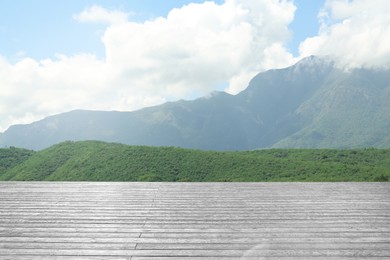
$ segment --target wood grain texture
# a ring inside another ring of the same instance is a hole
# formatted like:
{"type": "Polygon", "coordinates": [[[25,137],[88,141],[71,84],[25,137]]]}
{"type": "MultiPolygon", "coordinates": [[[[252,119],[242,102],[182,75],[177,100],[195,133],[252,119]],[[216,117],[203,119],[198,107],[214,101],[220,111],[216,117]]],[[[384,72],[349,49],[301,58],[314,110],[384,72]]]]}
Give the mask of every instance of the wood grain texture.
{"type": "Polygon", "coordinates": [[[149,259],[300,259],[390,259],[390,183],[94,183],[0,182],[0,259],[19,259],[23,260],[38,259],[130,259],[134,260],[149,259]]]}

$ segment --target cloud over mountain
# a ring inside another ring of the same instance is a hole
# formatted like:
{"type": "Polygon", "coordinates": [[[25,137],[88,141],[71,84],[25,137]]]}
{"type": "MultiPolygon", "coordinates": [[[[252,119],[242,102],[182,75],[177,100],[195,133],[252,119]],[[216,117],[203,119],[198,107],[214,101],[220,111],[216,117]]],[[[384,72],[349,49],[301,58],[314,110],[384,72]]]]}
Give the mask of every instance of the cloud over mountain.
{"type": "Polygon", "coordinates": [[[105,59],[99,59],[93,54],[84,53],[67,56],[59,54],[54,59],[38,60],[25,58],[14,64],[3,58],[0,62],[0,83],[2,87],[0,99],[0,129],[4,130],[10,124],[30,122],[41,117],[77,108],[108,110],[132,110],[182,98],[189,99],[204,95],[211,91],[227,86],[229,92],[236,93],[243,89],[251,78],[259,71],[275,67],[287,66],[293,62],[293,57],[285,48],[285,44],[291,35],[287,25],[294,19],[295,6],[291,1],[247,0],[227,0],[223,3],[207,2],[199,4],[191,4],[171,10],[166,17],[159,17],[141,22],[129,21],[130,14],[119,11],[106,9],[95,5],[73,16],[79,22],[102,22],[108,24],[101,38],[105,48],[105,59]],[[21,104],[16,107],[10,103],[21,104]]]}
{"type": "Polygon", "coordinates": [[[234,1],[230,0],[221,5],[211,2],[206,2],[202,4],[192,4],[171,11],[166,18],[161,17],[142,23],[131,22],[110,26],[106,31],[103,37],[103,41],[106,48],[107,63],[112,64],[121,72],[121,77],[127,86],[133,85],[133,79],[137,78],[136,85],[158,93],[168,93],[168,97],[176,98],[193,94],[198,95],[203,95],[225,81],[229,82],[229,90],[236,93],[244,88],[251,77],[261,70],[268,69],[268,63],[285,66],[292,62],[292,58],[283,47],[275,48],[275,45],[280,46],[289,38],[288,24],[292,21],[295,9],[294,5],[288,2],[268,1],[234,1]],[[274,52],[278,53],[276,61],[274,57],[274,52]]]}
{"type": "Polygon", "coordinates": [[[294,18],[296,7],[293,1],[285,0],[226,0],[220,4],[210,1],[185,6],[173,9],[164,17],[157,17],[143,21],[133,21],[131,12],[109,9],[97,5],[89,6],[72,17],[80,23],[102,23],[106,25],[101,38],[106,54],[102,59],[91,53],[76,53],[72,55],[62,55],[60,50],[58,56],[40,60],[25,57],[14,63],[0,56],[0,131],[5,130],[9,125],[19,123],[28,123],[46,116],[74,109],[123,110],[129,111],[178,99],[192,99],[216,90],[224,90],[230,93],[238,93],[246,87],[249,81],[256,73],[269,69],[284,67],[292,64],[301,57],[312,55],[327,55],[339,61],[340,65],[348,68],[363,67],[371,68],[390,67],[390,6],[387,0],[356,0],[352,1],[336,0],[328,0],[319,15],[321,28],[317,36],[306,39],[300,46],[300,57],[294,57],[286,47],[289,40],[292,36],[289,26],[294,18]]]}
{"type": "Polygon", "coordinates": [[[377,0],[375,1],[365,0],[343,1],[337,0],[328,0],[319,16],[321,23],[321,29],[318,36],[306,39],[300,46],[300,51],[303,56],[313,55],[327,55],[331,56],[338,61],[340,66],[351,68],[357,68],[361,67],[370,68],[390,68],[390,6],[388,0],[377,0]]]}

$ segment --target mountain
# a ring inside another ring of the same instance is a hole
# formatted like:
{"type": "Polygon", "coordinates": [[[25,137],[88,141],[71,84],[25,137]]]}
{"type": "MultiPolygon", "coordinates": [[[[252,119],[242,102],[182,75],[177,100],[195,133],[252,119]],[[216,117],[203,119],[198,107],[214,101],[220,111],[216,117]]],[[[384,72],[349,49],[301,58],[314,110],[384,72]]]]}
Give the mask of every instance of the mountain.
{"type": "Polygon", "coordinates": [[[49,117],[27,125],[14,125],[0,135],[0,147],[14,146],[37,150],[45,148],[65,140],[97,140],[135,145],[164,146],[174,146],[210,150],[245,150],[276,147],[312,148],[390,147],[390,71],[365,69],[345,70],[337,68],[330,59],[311,56],[288,68],[267,71],[260,73],[253,78],[246,89],[237,95],[232,95],[222,92],[213,92],[209,96],[190,101],[181,100],[132,112],[98,111],[86,111],[78,110],[49,117]]]}

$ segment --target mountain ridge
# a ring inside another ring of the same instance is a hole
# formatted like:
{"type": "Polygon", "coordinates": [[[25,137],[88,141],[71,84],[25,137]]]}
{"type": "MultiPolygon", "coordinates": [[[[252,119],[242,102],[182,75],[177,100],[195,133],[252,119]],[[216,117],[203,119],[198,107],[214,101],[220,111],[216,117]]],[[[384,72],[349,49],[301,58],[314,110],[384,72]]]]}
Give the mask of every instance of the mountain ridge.
{"type": "Polygon", "coordinates": [[[348,148],[371,147],[390,147],[390,71],[359,69],[348,71],[337,68],[330,59],[311,56],[300,61],[294,65],[283,69],[275,69],[257,74],[249,83],[248,87],[235,96],[224,92],[214,92],[208,96],[189,101],[181,100],[130,112],[77,110],[52,116],[28,125],[18,125],[12,126],[0,136],[0,147],[13,146],[38,150],[66,140],[78,141],[85,140],[97,140],[111,142],[118,142],[131,145],[170,146],[208,150],[246,150],[262,148],[348,148]]]}

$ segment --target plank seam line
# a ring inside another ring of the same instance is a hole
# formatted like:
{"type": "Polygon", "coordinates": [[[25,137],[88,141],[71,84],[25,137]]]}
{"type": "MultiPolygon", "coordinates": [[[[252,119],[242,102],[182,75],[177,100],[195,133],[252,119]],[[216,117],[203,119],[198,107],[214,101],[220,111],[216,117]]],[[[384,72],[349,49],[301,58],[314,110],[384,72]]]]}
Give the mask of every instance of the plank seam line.
{"type": "MultiPolygon", "coordinates": [[[[151,205],[148,210],[148,212],[144,221],[144,223],[142,227],[143,230],[145,228],[148,221],[148,216],[150,216],[151,212],[151,211],[153,208],[155,204],[155,200],[158,192],[160,188],[159,186],[154,192],[154,193],[151,205]]],[[[138,238],[142,238],[141,237],[143,233],[142,229],[141,231],[138,238]]],[[[134,249],[136,250],[138,245],[138,244],[137,242],[134,249]]]]}

